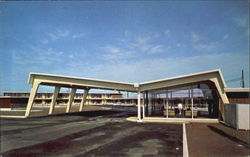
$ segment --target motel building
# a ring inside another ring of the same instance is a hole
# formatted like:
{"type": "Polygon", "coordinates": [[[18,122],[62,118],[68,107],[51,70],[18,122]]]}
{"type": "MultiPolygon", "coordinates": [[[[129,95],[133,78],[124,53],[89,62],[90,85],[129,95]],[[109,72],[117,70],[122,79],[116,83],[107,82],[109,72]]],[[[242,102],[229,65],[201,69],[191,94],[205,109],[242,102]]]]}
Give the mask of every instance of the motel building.
{"type": "MultiPolygon", "coordinates": [[[[79,105],[79,112],[83,111],[83,105],[91,103],[91,93],[88,92],[92,89],[110,90],[137,93],[137,98],[125,100],[121,95],[115,95],[116,98],[112,97],[112,92],[106,95],[111,99],[103,99],[103,95],[95,95],[101,99],[97,101],[101,104],[115,103],[115,99],[120,102],[123,100],[127,103],[129,102],[137,105],[137,122],[162,122],[166,121],[177,122],[223,122],[237,129],[242,129],[249,130],[249,116],[250,109],[249,100],[249,88],[227,88],[226,84],[222,75],[221,70],[214,70],[197,73],[147,82],[137,83],[133,83],[94,79],[45,74],[39,73],[30,73],[28,83],[32,85],[30,93],[26,93],[29,98],[26,107],[25,117],[29,117],[33,106],[38,102],[37,97],[42,94],[37,93],[38,88],[41,86],[50,86],[54,87],[54,92],[49,94],[49,100],[41,100],[39,103],[45,102],[50,107],[49,114],[53,114],[54,109],[56,104],[60,103],[64,103],[66,107],[65,113],[69,113],[71,109],[72,103],[77,102],[79,105]],[[62,98],[63,93],[59,93],[61,88],[70,88],[70,92],[67,96],[67,101],[63,101],[62,98]],[[84,91],[83,93],[77,93],[78,88],[84,91]],[[104,101],[107,103],[102,103],[104,101]]],[[[4,97],[8,96],[8,92],[4,97]]]]}
{"type": "MultiPolygon", "coordinates": [[[[88,93],[86,100],[85,105],[112,105],[131,106],[135,106],[137,102],[137,98],[133,98],[123,97],[123,94],[113,92],[115,93],[88,93]]],[[[21,109],[26,108],[30,94],[29,92],[3,92],[3,96],[0,96],[0,100],[1,108],[21,109]]],[[[53,93],[45,92],[38,92],[40,93],[36,93],[36,94],[33,105],[35,107],[48,107],[52,104],[53,93]]],[[[67,106],[69,100],[70,94],[69,92],[60,92],[57,97],[56,104],[58,106],[67,106]]],[[[83,95],[82,93],[77,92],[74,97],[71,105],[80,106],[83,95]]]]}

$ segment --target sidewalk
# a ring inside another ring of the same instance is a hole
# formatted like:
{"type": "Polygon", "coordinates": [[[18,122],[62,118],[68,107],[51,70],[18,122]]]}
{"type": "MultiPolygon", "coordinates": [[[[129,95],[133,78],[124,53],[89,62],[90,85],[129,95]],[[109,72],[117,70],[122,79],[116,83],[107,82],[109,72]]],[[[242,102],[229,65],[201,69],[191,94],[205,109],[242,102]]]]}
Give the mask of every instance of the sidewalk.
{"type": "Polygon", "coordinates": [[[226,126],[220,123],[214,124],[216,123],[205,123],[207,124],[201,123],[188,123],[190,124],[186,124],[187,134],[188,148],[190,157],[196,157],[219,156],[249,156],[250,154],[250,137],[249,131],[244,131],[242,130],[238,131],[232,128],[226,126]]]}

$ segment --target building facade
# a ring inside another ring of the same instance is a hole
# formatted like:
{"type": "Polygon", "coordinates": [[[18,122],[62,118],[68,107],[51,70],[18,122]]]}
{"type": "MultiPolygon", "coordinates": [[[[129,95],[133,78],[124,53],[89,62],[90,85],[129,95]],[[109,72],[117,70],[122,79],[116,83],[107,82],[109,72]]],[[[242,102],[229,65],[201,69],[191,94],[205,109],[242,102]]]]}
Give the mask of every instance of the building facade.
{"type": "MultiPolygon", "coordinates": [[[[135,98],[125,98],[122,94],[118,93],[88,93],[86,100],[85,105],[118,105],[131,106],[136,105],[137,99],[135,98]]],[[[25,108],[27,105],[30,94],[29,92],[5,92],[4,91],[3,96],[0,96],[0,107],[3,108],[25,108]]],[[[49,106],[52,102],[53,93],[44,92],[42,93],[36,93],[36,94],[34,102],[34,106],[49,106]]],[[[69,100],[70,93],[64,92],[63,93],[59,93],[56,101],[56,105],[67,105],[67,104],[69,100]]],[[[76,93],[73,100],[72,105],[80,105],[81,101],[83,98],[83,94],[81,93],[76,93]]]]}
{"type": "Polygon", "coordinates": [[[28,100],[24,117],[29,117],[33,106],[42,104],[50,106],[49,114],[52,114],[56,104],[66,105],[66,109],[65,113],[69,113],[73,104],[80,104],[79,112],[83,111],[84,104],[123,104],[137,104],[137,115],[138,123],[151,117],[162,117],[164,120],[170,118],[184,118],[190,120],[202,118],[209,119],[213,119],[223,121],[225,120],[225,107],[230,104],[235,103],[241,104],[246,103],[249,108],[249,88],[244,89],[240,88],[227,88],[225,81],[220,70],[218,69],[175,77],[139,83],[120,82],[107,80],[84,78],[68,76],[37,73],[30,73],[28,81],[32,86],[30,93],[26,93],[26,97],[28,100]],[[110,94],[93,94],[88,92],[92,89],[99,90],[108,90],[129,92],[137,94],[137,98],[130,99],[124,98],[118,94],[114,95],[110,94]],[[37,92],[40,86],[49,86],[54,88],[53,94],[51,93],[41,94],[37,92]],[[68,88],[71,93],[63,93],[59,91],[63,88],[68,88]],[[83,93],[76,93],[78,89],[83,90],[83,93]]]}

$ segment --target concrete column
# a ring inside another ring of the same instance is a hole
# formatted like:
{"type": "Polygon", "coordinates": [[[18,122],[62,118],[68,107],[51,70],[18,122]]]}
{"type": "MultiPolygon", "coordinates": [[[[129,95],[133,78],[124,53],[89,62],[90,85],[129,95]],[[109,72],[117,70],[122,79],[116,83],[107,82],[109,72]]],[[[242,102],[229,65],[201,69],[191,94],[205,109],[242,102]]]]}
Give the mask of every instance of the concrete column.
{"type": "Polygon", "coordinates": [[[172,94],[172,91],[170,91],[170,95],[171,105],[171,110],[173,106],[172,94]]]}
{"type": "Polygon", "coordinates": [[[67,103],[66,113],[69,113],[71,108],[74,97],[77,89],[76,88],[72,88],[71,91],[69,98],[68,105],[67,103]]]}
{"type": "Polygon", "coordinates": [[[168,90],[166,94],[166,100],[167,98],[166,103],[166,116],[168,119],[168,90]]]}
{"type": "Polygon", "coordinates": [[[144,97],[143,95],[142,105],[143,113],[143,117],[142,115],[143,119],[145,116],[145,102],[144,97]]]}
{"type": "Polygon", "coordinates": [[[191,116],[192,114],[192,120],[193,118],[193,112],[194,114],[193,109],[193,87],[191,90],[191,106],[192,112],[191,116]]]}
{"type": "Polygon", "coordinates": [[[143,112],[143,119],[145,116],[145,106],[144,105],[142,106],[143,112]]]}
{"type": "Polygon", "coordinates": [[[31,109],[33,105],[36,94],[39,87],[40,82],[39,84],[39,82],[34,82],[31,89],[29,98],[28,103],[26,109],[25,116],[28,117],[30,115],[31,109]]]}
{"type": "Polygon", "coordinates": [[[137,102],[138,110],[137,108],[138,114],[138,120],[140,123],[141,119],[141,111],[140,98],[140,92],[138,92],[137,97],[137,102]]]}
{"type": "Polygon", "coordinates": [[[83,107],[86,101],[89,90],[90,89],[85,89],[84,91],[82,100],[80,105],[79,112],[82,112],[83,111],[83,107]]]}
{"type": "Polygon", "coordinates": [[[149,104],[148,95],[148,91],[146,91],[145,94],[145,103],[143,104],[147,105],[145,107],[146,114],[148,117],[149,113],[148,108],[149,108],[149,104]]]}
{"type": "Polygon", "coordinates": [[[51,104],[49,112],[49,115],[53,114],[53,113],[55,106],[58,94],[60,91],[60,87],[59,86],[55,86],[54,92],[52,98],[51,104]]]}

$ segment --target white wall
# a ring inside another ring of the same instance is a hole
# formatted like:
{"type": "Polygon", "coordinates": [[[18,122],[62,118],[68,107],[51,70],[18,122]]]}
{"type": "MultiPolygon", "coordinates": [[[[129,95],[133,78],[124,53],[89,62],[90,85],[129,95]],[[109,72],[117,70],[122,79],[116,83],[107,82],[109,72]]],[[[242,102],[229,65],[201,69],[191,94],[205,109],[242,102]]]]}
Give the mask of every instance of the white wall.
{"type": "Polygon", "coordinates": [[[237,129],[250,130],[250,104],[237,104],[237,129]]]}

